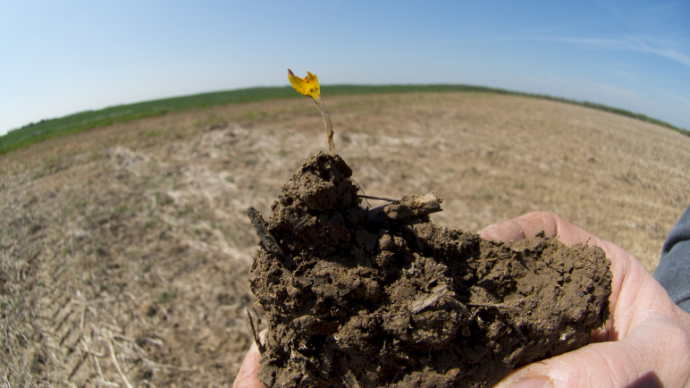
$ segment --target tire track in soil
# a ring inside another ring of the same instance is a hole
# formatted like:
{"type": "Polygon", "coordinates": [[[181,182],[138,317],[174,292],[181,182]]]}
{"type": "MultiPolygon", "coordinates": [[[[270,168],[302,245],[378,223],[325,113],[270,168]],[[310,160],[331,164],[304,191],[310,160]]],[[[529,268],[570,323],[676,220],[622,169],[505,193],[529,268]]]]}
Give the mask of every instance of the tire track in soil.
{"type": "MultiPolygon", "coordinates": [[[[34,240],[48,247],[34,264],[32,281],[22,285],[23,290],[32,290],[31,309],[42,314],[18,316],[32,340],[32,350],[23,352],[29,359],[8,355],[9,361],[27,363],[27,371],[5,371],[5,376],[14,377],[12,385],[22,386],[22,378],[32,375],[37,378],[26,385],[71,386],[90,386],[167,385],[173,382],[189,385],[217,380],[232,381],[241,360],[238,356],[250,346],[246,326],[240,312],[253,301],[248,287],[234,281],[235,277],[245,278],[249,259],[250,239],[241,248],[225,240],[223,231],[212,228],[206,218],[188,219],[190,207],[200,211],[211,211],[211,206],[200,203],[194,190],[184,190],[190,182],[184,182],[175,192],[184,194],[185,202],[178,204],[165,190],[149,191],[145,186],[155,176],[167,174],[154,167],[141,172],[131,169],[147,159],[121,147],[108,150],[105,160],[96,165],[112,189],[99,192],[100,198],[90,198],[95,206],[78,204],[86,194],[83,187],[65,187],[42,195],[42,236],[34,240]],[[198,298],[199,291],[186,289],[188,284],[200,284],[205,280],[216,284],[206,298],[198,298]],[[83,210],[67,221],[65,212],[48,211],[74,203],[83,210]],[[217,358],[216,370],[208,373],[193,363],[217,358]],[[128,209],[152,196],[154,205],[141,213],[128,209]],[[128,256],[127,243],[144,249],[128,256]],[[160,223],[164,231],[143,227],[151,222],[160,223]],[[202,316],[197,320],[189,310],[197,310],[202,316]],[[186,356],[184,349],[200,348],[186,356]],[[76,278],[75,272],[88,275],[76,278]],[[141,272],[137,277],[131,271],[141,272]]],[[[15,322],[11,330],[18,332],[19,322],[15,322]]],[[[28,241],[25,235],[14,242],[28,241]]]]}

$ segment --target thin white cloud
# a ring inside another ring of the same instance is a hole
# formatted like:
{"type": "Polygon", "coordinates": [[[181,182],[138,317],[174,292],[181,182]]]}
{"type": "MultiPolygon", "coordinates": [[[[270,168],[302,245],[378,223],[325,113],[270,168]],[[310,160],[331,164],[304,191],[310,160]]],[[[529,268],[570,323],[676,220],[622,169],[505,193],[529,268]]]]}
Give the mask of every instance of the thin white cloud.
{"type": "Polygon", "coordinates": [[[661,56],[678,62],[690,67],[690,57],[669,47],[669,46],[662,43],[657,43],[642,37],[628,37],[624,39],[610,39],[588,38],[569,38],[538,38],[539,40],[558,41],[569,43],[589,45],[593,47],[620,50],[644,52],[661,56]]]}
{"type": "Polygon", "coordinates": [[[559,37],[536,37],[514,36],[498,36],[496,37],[486,37],[455,39],[451,42],[463,42],[467,43],[486,42],[530,41],[557,42],[582,45],[592,48],[627,51],[634,51],[648,53],[660,56],[680,63],[690,68],[690,56],[684,54],[673,48],[674,45],[667,42],[657,41],[647,38],[636,36],[630,36],[619,39],[601,38],[559,37]]]}

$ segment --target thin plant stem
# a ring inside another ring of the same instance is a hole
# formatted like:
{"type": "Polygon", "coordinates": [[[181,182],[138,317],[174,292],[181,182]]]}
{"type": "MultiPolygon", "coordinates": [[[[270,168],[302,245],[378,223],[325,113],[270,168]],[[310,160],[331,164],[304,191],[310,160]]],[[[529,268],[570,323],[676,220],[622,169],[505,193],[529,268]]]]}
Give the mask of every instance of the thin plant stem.
{"type": "Polygon", "coordinates": [[[331,156],[335,156],[335,151],[333,139],[334,132],[333,132],[331,120],[329,115],[325,107],[320,98],[313,98],[322,116],[325,125],[330,154],[331,156]]]}

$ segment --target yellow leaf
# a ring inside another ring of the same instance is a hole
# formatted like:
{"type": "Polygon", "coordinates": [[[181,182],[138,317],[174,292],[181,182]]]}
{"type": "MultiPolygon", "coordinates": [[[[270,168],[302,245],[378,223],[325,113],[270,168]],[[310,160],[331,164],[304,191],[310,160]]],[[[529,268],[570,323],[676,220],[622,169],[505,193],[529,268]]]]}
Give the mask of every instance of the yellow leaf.
{"type": "Polygon", "coordinates": [[[312,97],[315,100],[320,100],[320,89],[317,76],[307,71],[307,76],[303,79],[294,75],[294,73],[288,68],[288,78],[294,89],[298,92],[304,95],[312,97]]]}

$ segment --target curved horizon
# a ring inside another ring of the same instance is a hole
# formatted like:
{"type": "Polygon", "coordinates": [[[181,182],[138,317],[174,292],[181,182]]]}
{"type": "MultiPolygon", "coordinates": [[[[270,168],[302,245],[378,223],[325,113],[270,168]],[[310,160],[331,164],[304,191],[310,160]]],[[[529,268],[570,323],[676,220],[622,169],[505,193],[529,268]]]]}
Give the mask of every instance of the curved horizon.
{"type": "MultiPolygon", "coordinates": [[[[278,87],[259,87],[220,91],[173,97],[107,107],[102,109],[77,112],[58,118],[48,119],[26,125],[0,136],[0,155],[51,138],[82,131],[174,112],[186,111],[201,108],[239,103],[254,102],[301,97],[290,85],[278,87]]],[[[447,84],[412,85],[365,85],[343,84],[341,85],[322,85],[322,89],[327,96],[405,93],[441,93],[448,92],[455,93],[472,92],[501,94],[543,99],[573,104],[621,115],[658,125],[677,131],[690,137],[690,131],[649,116],[619,108],[586,101],[577,101],[555,96],[534,94],[475,85],[447,84]]]]}

